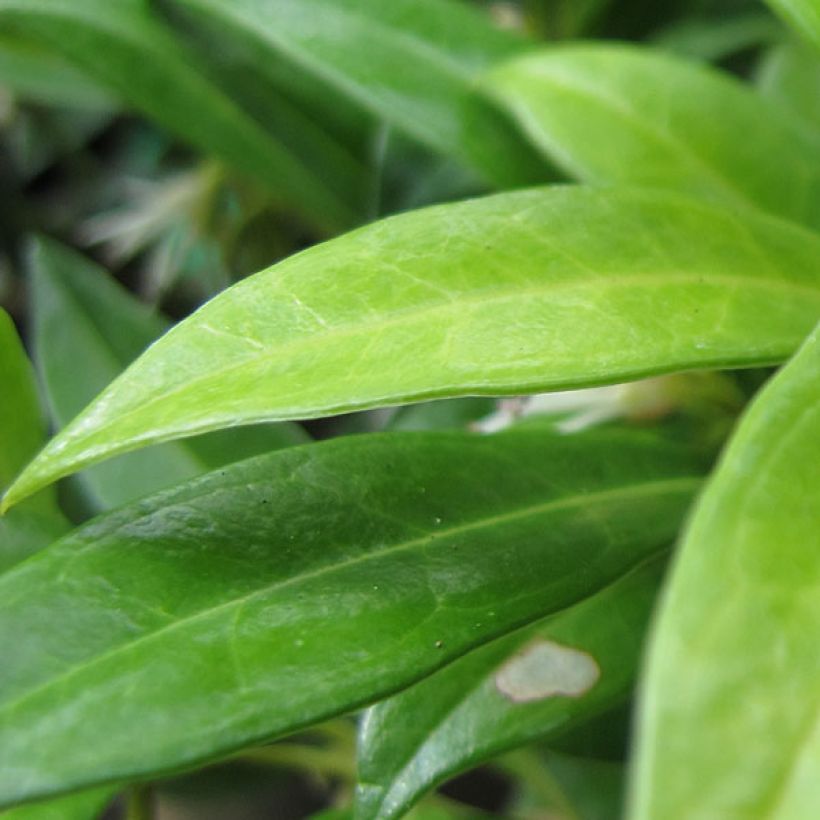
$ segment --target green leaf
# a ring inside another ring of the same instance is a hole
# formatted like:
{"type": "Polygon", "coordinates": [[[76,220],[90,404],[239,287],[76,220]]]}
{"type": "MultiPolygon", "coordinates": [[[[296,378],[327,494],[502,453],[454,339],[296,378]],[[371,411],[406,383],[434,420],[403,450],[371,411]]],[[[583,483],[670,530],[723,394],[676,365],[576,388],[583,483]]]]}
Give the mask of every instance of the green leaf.
{"type": "MultiPolygon", "coordinates": [[[[40,239],[34,241],[31,256],[31,302],[35,361],[43,383],[55,425],[60,428],[170,326],[168,322],[154,314],[119,286],[108,273],[78,254],[52,240],[40,239]]],[[[225,464],[268,451],[308,441],[299,425],[285,423],[227,430],[182,442],[173,442],[131,454],[95,467],[80,476],[89,504],[97,510],[118,506],[225,464]]]]}
{"type": "Polygon", "coordinates": [[[51,106],[107,111],[115,107],[114,100],[101,87],[71,65],[47,49],[28,42],[18,36],[3,33],[0,37],[0,85],[10,90],[20,98],[51,106]]]}
{"type": "Polygon", "coordinates": [[[515,394],[620,381],[672,370],[766,364],[785,359],[809,333],[820,314],[819,236],[753,212],[735,213],[665,193],[565,187],[507,194],[432,208],[388,219],[308,250],[242,282],[215,298],[159,341],[47,446],[3,499],[6,506],[58,478],[92,462],[152,442],[264,419],[305,418],[408,401],[469,394],[515,394]]]}
{"type": "Polygon", "coordinates": [[[621,45],[585,45],[554,48],[511,61],[491,73],[486,81],[488,91],[519,123],[535,144],[574,177],[592,183],[657,185],[739,206],[755,205],[781,216],[820,227],[820,139],[813,139],[780,115],[780,109],[726,73],[645,48],[621,45]],[[754,134],[754,139],[742,139],[742,134],[754,134]]]}
{"type": "Polygon", "coordinates": [[[117,793],[118,788],[110,786],[81,792],[52,800],[28,804],[0,812],[1,820],[95,820],[101,817],[103,811],[117,793]]]}
{"type": "Polygon", "coordinates": [[[820,0],[767,0],[768,4],[798,31],[820,48],[820,0]]]}
{"type": "Polygon", "coordinates": [[[0,805],[108,782],[122,782],[198,763],[369,703],[410,684],[476,646],[591,595],[659,551],[674,535],[700,479],[688,451],[643,431],[604,429],[576,436],[519,431],[484,437],[455,433],[413,433],[347,437],[285,450],[242,462],[97,519],[0,578],[0,643],[4,648],[0,693],[0,805]]]}
{"type": "Polygon", "coordinates": [[[357,818],[398,818],[427,790],[454,775],[531,740],[570,728],[626,698],[634,679],[645,627],[661,572],[656,559],[595,596],[562,613],[483,646],[393,698],[370,708],[362,725],[359,752],[359,786],[357,792],[357,818]]]}
{"type": "MultiPolygon", "coordinates": [[[[304,213],[311,220],[331,229],[357,223],[359,216],[358,190],[337,190],[332,174],[318,175],[309,162],[260,126],[202,73],[192,56],[152,12],[148,0],[82,0],[0,0],[0,23],[29,40],[47,47],[117,94],[128,103],[203,150],[214,153],[304,213]]],[[[282,127],[288,133],[287,117],[282,127]]]]}
{"type": "MultiPolygon", "coordinates": [[[[16,473],[42,445],[44,438],[44,426],[32,369],[10,317],[0,308],[0,394],[4,398],[0,402],[0,487],[6,487],[16,473]]],[[[17,563],[39,548],[46,546],[68,529],[68,524],[58,510],[54,490],[44,490],[0,520],[0,573],[17,563]]]]}
{"type": "Polygon", "coordinates": [[[816,52],[806,45],[794,43],[786,43],[770,50],[766,56],[759,72],[758,84],[762,93],[782,106],[808,129],[820,136],[820,58],[816,52]]]}
{"type": "Polygon", "coordinates": [[[639,751],[634,777],[632,818],[754,817],[779,818],[811,818],[820,804],[820,640],[820,540],[816,523],[820,491],[820,327],[791,362],[762,391],[743,418],[695,512],[677,559],[652,643],[639,724],[639,751]]]}
{"type": "Polygon", "coordinates": [[[511,33],[497,30],[476,11],[447,0],[338,0],[165,0],[165,5],[241,44],[255,55],[258,68],[278,84],[283,61],[324,82],[344,98],[432,148],[458,158],[483,174],[491,182],[505,186],[546,180],[547,167],[499,113],[475,92],[476,78],[487,66],[521,52],[528,43],[511,33]]]}

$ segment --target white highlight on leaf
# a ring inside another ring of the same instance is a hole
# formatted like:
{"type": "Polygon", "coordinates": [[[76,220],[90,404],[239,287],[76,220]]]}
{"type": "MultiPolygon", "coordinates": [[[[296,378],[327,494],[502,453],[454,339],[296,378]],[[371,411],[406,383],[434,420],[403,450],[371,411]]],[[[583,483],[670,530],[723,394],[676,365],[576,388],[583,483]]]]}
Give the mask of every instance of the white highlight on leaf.
{"type": "Polygon", "coordinates": [[[591,689],[600,678],[600,669],[594,658],[586,652],[545,640],[537,640],[507,661],[496,673],[495,684],[501,694],[516,703],[526,703],[556,696],[579,697],[591,689]]]}

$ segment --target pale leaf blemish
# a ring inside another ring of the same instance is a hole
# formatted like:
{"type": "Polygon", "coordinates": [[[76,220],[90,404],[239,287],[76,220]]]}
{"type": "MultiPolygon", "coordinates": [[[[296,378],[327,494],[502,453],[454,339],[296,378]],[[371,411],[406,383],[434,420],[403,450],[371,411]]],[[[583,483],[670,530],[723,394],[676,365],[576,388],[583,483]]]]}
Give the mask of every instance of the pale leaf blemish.
{"type": "Polygon", "coordinates": [[[589,691],[600,679],[600,669],[594,658],[586,652],[545,640],[539,640],[530,644],[507,661],[497,672],[495,678],[496,687],[503,696],[516,703],[523,703],[541,700],[557,696],[579,697],[589,691]]]}

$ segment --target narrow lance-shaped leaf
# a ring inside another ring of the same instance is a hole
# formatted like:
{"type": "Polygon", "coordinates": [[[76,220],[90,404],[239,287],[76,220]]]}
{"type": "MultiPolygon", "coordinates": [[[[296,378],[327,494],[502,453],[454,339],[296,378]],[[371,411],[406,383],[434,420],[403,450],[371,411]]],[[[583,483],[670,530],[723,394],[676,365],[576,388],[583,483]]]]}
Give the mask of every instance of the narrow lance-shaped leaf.
{"type": "Polygon", "coordinates": [[[522,431],[484,437],[453,433],[388,434],[342,438],[280,451],[232,466],[97,519],[0,578],[0,643],[5,649],[0,686],[0,805],[177,769],[301,727],[383,697],[415,681],[476,646],[596,592],[660,550],[673,536],[701,478],[686,450],[643,431],[601,430],[573,437],[522,431]]]}
{"type": "MultiPolygon", "coordinates": [[[[0,308],[0,421],[0,487],[6,487],[18,471],[43,443],[45,436],[45,428],[32,369],[10,317],[0,308]]],[[[57,507],[54,491],[47,489],[30,499],[22,506],[0,519],[0,572],[22,560],[35,550],[48,544],[68,529],[68,525],[57,507]]]]}
{"type": "MultiPolygon", "coordinates": [[[[202,74],[183,44],[162,23],[147,0],[82,0],[0,0],[0,25],[50,49],[73,63],[124,100],[203,150],[214,153],[324,227],[339,228],[359,222],[358,184],[341,189],[334,182],[350,180],[341,165],[337,174],[315,174],[312,159],[321,162],[321,157],[301,157],[263,128],[202,74]]],[[[283,123],[283,133],[288,133],[288,124],[283,123]]]]}
{"type": "Polygon", "coordinates": [[[242,44],[254,54],[258,70],[278,83],[283,80],[279,66],[285,62],[319,79],[372,114],[435,149],[464,161],[493,183],[510,186],[547,180],[547,165],[491,105],[476,92],[476,76],[490,65],[522,51],[528,44],[521,37],[494,28],[488,19],[463,4],[442,0],[275,0],[163,0],[163,5],[242,44]]]}
{"type": "Polygon", "coordinates": [[[569,610],[483,646],[398,695],[369,709],[362,726],[358,760],[357,818],[386,820],[400,816],[432,786],[511,748],[565,730],[626,698],[633,683],[645,627],[660,575],[660,562],[656,559],[615,584],[569,610]]]}
{"type": "Polygon", "coordinates": [[[820,0],[767,0],[768,4],[773,8],[798,31],[820,48],[820,0]]]}
{"type": "Polygon", "coordinates": [[[820,327],[796,356],[763,390],[743,418],[697,508],[680,549],[652,643],[640,717],[637,765],[633,773],[632,818],[763,817],[779,820],[812,817],[820,804],[820,640],[820,531],[817,526],[820,495],[820,327]]]}
{"type": "MultiPolygon", "coordinates": [[[[32,280],[31,298],[35,357],[56,426],[61,427],[170,326],[127,293],[106,272],[78,254],[49,239],[38,239],[33,244],[30,264],[32,280]]],[[[97,509],[111,508],[228,463],[281,447],[306,442],[308,437],[297,424],[286,423],[219,431],[205,437],[176,442],[137,452],[92,468],[80,477],[91,506],[97,509]]]]}
{"type": "Polygon", "coordinates": [[[820,315],[820,236],[753,212],[739,214],[665,193],[565,187],[499,195],[394,217],[308,250],[229,289],[170,331],[53,441],[21,477],[3,501],[6,506],[59,477],[105,457],[152,442],[263,419],[305,418],[399,402],[469,394],[514,394],[621,381],[653,373],[701,367],[744,366],[776,362],[794,351],[820,315]]]}
{"type": "Polygon", "coordinates": [[[798,128],[765,98],[726,73],[645,48],[619,45],[557,47],[510,61],[490,74],[485,86],[498,103],[509,111],[537,146],[575,177],[587,182],[656,185],[725,202],[733,206],[754,205],[781,216],[820,228],[820,140],[798,128]]]}

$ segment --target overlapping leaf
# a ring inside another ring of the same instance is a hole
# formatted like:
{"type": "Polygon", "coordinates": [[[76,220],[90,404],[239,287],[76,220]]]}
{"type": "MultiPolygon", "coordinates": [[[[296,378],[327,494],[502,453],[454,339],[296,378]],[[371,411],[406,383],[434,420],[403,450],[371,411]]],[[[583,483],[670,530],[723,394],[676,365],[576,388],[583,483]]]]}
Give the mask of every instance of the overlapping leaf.
{"type": "Polygon", "coordinates": [[[280,135],[302,135],[286,140],[261,127],[212,82],[208,81],[183,43],[174,37],[146,0],[82,0],[1,0],[0,5],[0,26],[49,48],[85,71],[90,77],[117,94],[126,102],[207,152],[214,153],[325,227],[340,228],[360,221],[360,188],[337,162],[335,174],[326,166],[323,152],[299,153],[297,147],[309,148],[320,142],[303,118],[289,119],[283,109],[280,135]]]}
{"type": "MultiPolygon", "coordinates": [[[[169,324],[120,288],[106,272],[74,252],[50,240],[40,239],[34,243],[31,256],[31,303],[35,357],[56,427],[62,426],[168,328],[169,324]]],[[[98,509],[114,507],[222,465],[285,446],[307,442],[307,436],[298,425],[286,423],[227,430],[182,442],[175,442],[131,454],[89,470],[80,477],[91,506],[98,509]]]]}
{"type": "Polygon", "coordinates": [[[509,432],[493,437],[427,433],[347,437],[277,452],[229,467],[97,519],[0,578],[0,640],[5,652],[0,684],[0,804],[33,799],[102,782],[117,782],[192,764],[368,703],[411,683],[480,644],[595,593],[661,549],[674,534],[699,482],[699,467],[683,449],[643,431],[601,430],[571,437],[540,431],[509,432]]]}
{"type": "Polygon", "coordinates": [[[819,236],[754,212],[735,213],[665,193],[568,187],[507,194],[429,209],[389,219],[310,249],[225,291],[163,337],[46,448],[5,498],[6,506],[59,477],[105,457],[154,442],[263,419],[302,418],[426,398],[471,394],[511,394],[611,382],[672,370],[771,363],[789,356],[820,316],[819,236]]]}
{"type": "Polygon", "coordinates": [[[576,607],[482,647],[393,698],[370,708],[362,726],[358,765],[357,818],[398,818],[429,788],[508,749],[568,728],[626,697],[634,679],[645,626],[660,574],[657,559],[576,607]]]}
{"type": "Polygon", "coordinates": [[[241,48],[249,50],[259,71],[281,86],[290,82],[291,68],[318,79],[371,114],[437,150],[459,158],[496,184],[510,185],[546,180],[546,166],[497,111],[476,93],[476,76],[488,66],[523,50],[527,43],[520,38],[492,27],[490,21],[464,5],[443,0],[279,0],[270,3],[257,0],[164,0],[164,6],[186,14],[201,26],[238,41],[241,48]]]}
{"type": "Polygon", "coordinates": [[[50,800],[35,803],[31,803],[0,812],[1,820],[97,820],[116,794],[116,787],[105,786],[50,800]]]}
{"type": "Polygon", "coordinates": [[[786,43],[772,49],[765,58],[759,77],[759,86],[764,94],[784,107],[790,115],[796,118],[816,134],[820,134],[820,53],[804,44],[786,43]]]}
{"type": "Polygon", "coordinates": [[[820,228],[820,139],[799,129],[772,104],[728,74],[643,48],[620,45],[564,46],[522,57],[501,66],[487,78],[487,87],[496,100],[512,114],[537,146],[575,177],[592,182],[657,185],[726,202],[735,207],[752,204],[791,219],[820,228]]]}
{"type": "Polygon", "coordinates": [[[795,357],[754,400],[697,507],[677,561],[653,641],[641,713],[637,766],[634,773],[633,818],[764,817],[774,820],[811,817],[820,805],[820,688],[820,537],[817,526],[820,483],[820,328],[795,357]]]}

